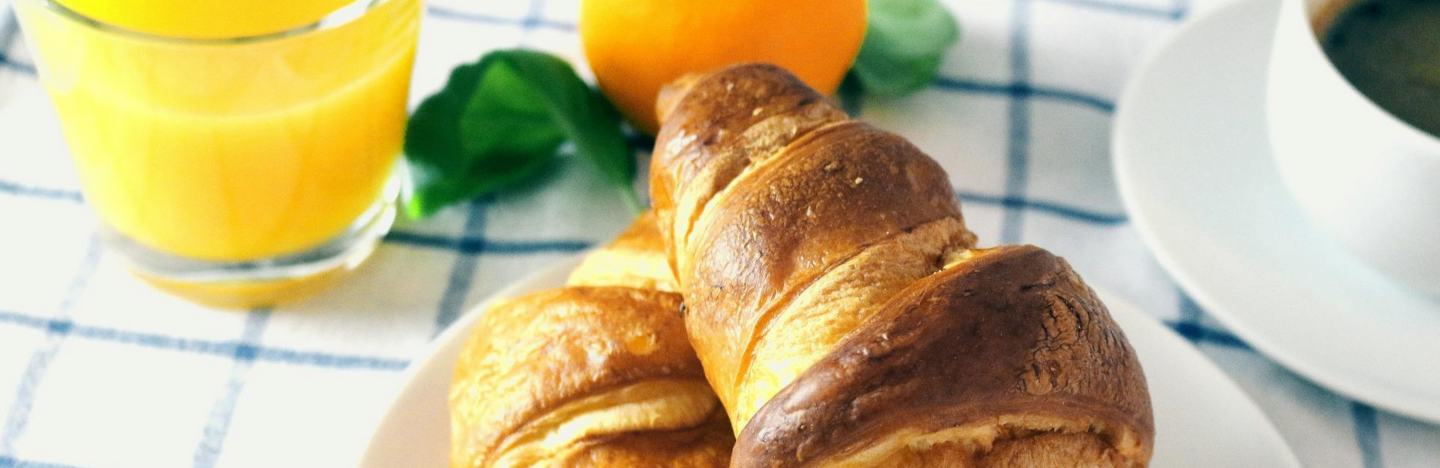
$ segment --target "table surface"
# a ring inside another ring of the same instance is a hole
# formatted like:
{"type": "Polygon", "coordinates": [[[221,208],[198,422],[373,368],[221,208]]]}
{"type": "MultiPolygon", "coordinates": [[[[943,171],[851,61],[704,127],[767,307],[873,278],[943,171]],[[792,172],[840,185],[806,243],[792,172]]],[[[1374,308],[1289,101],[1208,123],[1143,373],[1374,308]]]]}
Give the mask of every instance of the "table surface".
{"type": "MultiPolygon", "coordinates": [[[[585,161],[567,156],[538,187],[478,200],[420,222],[402,222],[355,277],[312,300],[278,308],[236,312],[204,309],[152,290],[131,277],[95,240],[93,217],[84,202],[58,126],[21,36],[4,45],[4,15],[0,13],[0,419],[0,467],[351,467],[408,362],[438,333],[472,305],[521,276],[611,238],[631,219],[623,204],[585,161]]],[[[919,95],[893,100],[866,99],[861,116],[900,133],[945,162],[971,225],[985,244],[1026,242],[1041,245],[1066,257],[1088,280],[1137,304],[1188,338],[1231,375],[1273,420],[1307,467],[1440,467],[1440,428],[1386,413],[1313,385],[1250,349],[1197,307],[1156,263],[1128,220],[1111,176],[1109,137],[1115,100],[1142,56],[1195,12],[1214,7],[1216,2],[1171,0],[958,0],[949,3],[963,23],[962,42],[948,55],[940,78],[919,95]]],[[[575,23],[578,0],[487,2],[435,0],[427,5],[410,104],[441,87],[451,67],[495,48],[521,46],[546,49],[583,64],[575,23]]]]}

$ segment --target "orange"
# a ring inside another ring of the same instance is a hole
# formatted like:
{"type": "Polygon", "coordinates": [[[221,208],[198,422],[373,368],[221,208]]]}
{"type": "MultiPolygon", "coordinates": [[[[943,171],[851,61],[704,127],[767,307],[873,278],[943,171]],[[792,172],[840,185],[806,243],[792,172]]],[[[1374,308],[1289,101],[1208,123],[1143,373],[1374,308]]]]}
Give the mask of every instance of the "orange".
{"type": "Polygon", "coordinates": [[[866,1],[860,0],[582,0],[580,27],[586,57],[602,91],[642,130],[653,134],[658,127],[653,106],[661,86],[688,73],[702,72],[736,62],[769,62],[785,68],[819,91],[830,94],[836,90],[859,51],[866,29],[866,1]]]}

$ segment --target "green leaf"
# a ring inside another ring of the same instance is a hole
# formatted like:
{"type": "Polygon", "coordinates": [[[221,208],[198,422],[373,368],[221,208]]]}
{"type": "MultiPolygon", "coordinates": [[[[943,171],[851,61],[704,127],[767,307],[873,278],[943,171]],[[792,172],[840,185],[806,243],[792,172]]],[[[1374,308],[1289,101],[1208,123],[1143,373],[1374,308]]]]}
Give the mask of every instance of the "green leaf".
{"type": "Polygon", "coordinates": [[[636,163],[633,151],[628,144],[620,128],[623,118],[619,112],[601,93],[585,84],[565,61],[546,54],[528,51],[519,51],[512,58],[513,63],[527,76],[553,78],[536,80],[546,104],[559,127],[575,146],[578,153],[593,162],[625,198],[626,202],[638,213],[641,209],[632,185],[636,175],[636,163]]]}
{"type": "Polygon", "coordinates": [[[897,96],[911,93],[927,86],[937,75],[945,52],[958,41],[960,33],[959,26],[952,14],[936,0],[869,0],[867,33],[859,53],[850,73],[869,95],[897,96]]]}
{"type": "Polygon", "coordinates": [[[578,153],[596,164],[609,182],[617,187],[632,206],[639,207],[632,185],[636,171],[634,155],[621,132],[619,114],[605,98],[587,85],[563,59],[539,52],[516,49],[491,52],[475,63],[456,67],[444,88],[421,103],[408,123],[404,150],[411,169],[414,191],[406,206],[408,215],[419,218],[474,197],[516,187],[549,167],[565,140],[573,142],[578,153]]]}

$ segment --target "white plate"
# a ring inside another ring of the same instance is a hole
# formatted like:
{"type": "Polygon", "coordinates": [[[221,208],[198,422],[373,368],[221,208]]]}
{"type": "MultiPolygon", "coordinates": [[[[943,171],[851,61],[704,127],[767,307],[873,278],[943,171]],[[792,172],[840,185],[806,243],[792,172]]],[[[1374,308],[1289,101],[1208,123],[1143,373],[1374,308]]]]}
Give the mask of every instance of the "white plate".
{"type": "Polygon", "coordinates": [[[1278,2],[1271,0],[1247,0],[1221,8],[1190,24],[1159,49],[1134,77],[1119,105],[1114,136],[1116,178],[1133,221],[1162,264],[1197,302],[1253,346],[1293,370],[1333,390],[1391,411],[1440,423],[1440,321],[1440,302],[1409,292],[1371,272],[1312,229],[1283,188],[1270,151],[1263,105],[1267,62],[1278,2]]]}
{"type": "MultiPolygon", "coordinates": [[[[1100,294],[1138,353],[1149,382],[1157,427],[1157,441],[1153,467],[1253,467],[1284,468],[1301,466],[1269,421],[1233,382],[1186,341],[1133,307],[1105,293],[1100,294]]],[[[440,468],[448,466],[449,424],[446,401],[453,368],[464,341],[486,305],[496,299],[561,286],[581,257],[576,258],[513,285],[471,311],[438,338],[428,353],[411,365],[405,383],[375,431],[360,464],[362,468],[440,468]]]]}

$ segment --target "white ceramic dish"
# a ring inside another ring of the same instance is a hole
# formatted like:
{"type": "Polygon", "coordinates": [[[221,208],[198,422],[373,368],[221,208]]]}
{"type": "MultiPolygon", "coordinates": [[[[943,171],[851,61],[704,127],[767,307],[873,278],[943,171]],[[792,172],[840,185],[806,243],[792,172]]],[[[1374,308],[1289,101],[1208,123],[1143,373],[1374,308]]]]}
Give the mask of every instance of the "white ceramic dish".
{"type": "MultiPolygon", "coordinates": [[[[1350,6],[1356,0],[1285,0],[1278,15],[1269,64],[1266,96],[1269,133],[1278,170],[1288,190],[1309,220],[1361,261],[1396,280],[1433,295],[1440,295],[1440,183],[1440,138],[1402,121],[1366,97],[1329,61],[1318,38],[1327,34],[1313,25],[1327,12],[1350,6]]],[[[1416,92],[1415,99],[1434,106],[1431,100],[1416,92]]],[[[1414,44],[1426,43],[1415,36],[1414,44]]]]}
{"type": "MultiPolygon", "coordinates": [[[[1183,339],[1144,314],[1112,296],[1100,294],[1137,351],[1150,384],[1157,428],[1154,467],[1201,468],[1251,466],[1273,468],[1300,467],[1294,456],[1265,416],[1230,379],[1183,339]]],[[[409,367],[404,384],[374,432],[359,466],[363,468],[440,468],[448,466],[449,426],[446,399],[455,361],[468,334],[487,304],[497,299],[560,286],[579,261],[578,257],[509,287],[461,318],[437,339],[430,350],[409,367]]]]}
{"type": "Polygon", "coordinates": [[[1310,226],[1284,188],[1270,151],[1264,107],[1267,63],[1278,4],[1272,0],[1247,0],[1219,8],[1188,25],[1157,51],[1135,75],[1119,105],[1114,136],[1116,178],[1133,221],[1162,264],[1199,303],[1250,344],[1291,369],[1331,389],[1384,409],[1440,423],[1440,372],[1432,371],[1440,360],[1440,300],[1415,293],[1367,269],[1310,226]]]}

